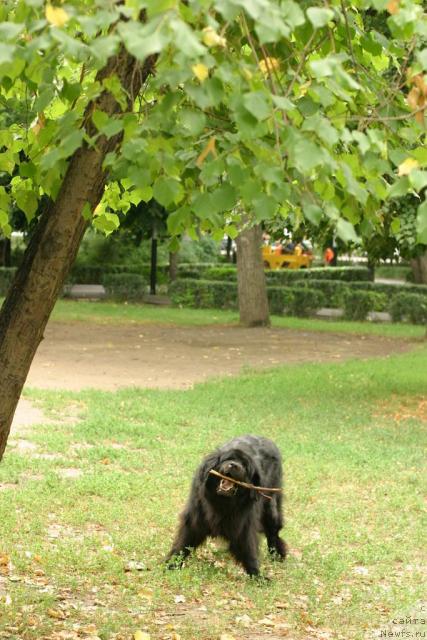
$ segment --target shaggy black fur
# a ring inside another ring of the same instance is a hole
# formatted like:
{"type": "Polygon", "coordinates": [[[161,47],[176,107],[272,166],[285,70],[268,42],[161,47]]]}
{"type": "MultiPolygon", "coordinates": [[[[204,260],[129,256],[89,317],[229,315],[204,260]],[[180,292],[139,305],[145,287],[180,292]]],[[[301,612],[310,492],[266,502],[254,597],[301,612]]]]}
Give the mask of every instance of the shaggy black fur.
{"type": "Polygon", "coordinates": [[[280,452],[272,441],[262,437],[246,435],[231,440],[206,457],[198,469],[193,479],[190,496],[182,514],[179,528],[171,550],[167,558],[169,568],[181,567],[185,558],[209,536],[222,537],[229,541],[229,549],[236,560],[241,563],[249,575],[259,575],[258,544],[258,532],[265,532],[270,553],[280,559],[286,557],[286,544],[279,536],[279,532],[283,525],[281,493],[271,493],[272,500],[268,500],[257,492],[226,482],[208,473],[213,469],[229,477],[259,486],[282,488],[282,469],[280,452]]]}

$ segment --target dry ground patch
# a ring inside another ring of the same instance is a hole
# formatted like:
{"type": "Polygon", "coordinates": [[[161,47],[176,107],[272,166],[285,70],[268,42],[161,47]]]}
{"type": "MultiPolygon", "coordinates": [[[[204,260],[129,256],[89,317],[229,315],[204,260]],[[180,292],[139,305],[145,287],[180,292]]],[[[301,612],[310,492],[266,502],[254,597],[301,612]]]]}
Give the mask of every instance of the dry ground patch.
{"type": "Polygon", "coordinates": [[[263,369],[285,364],[293,364],[343,361],[352,358],[368,358],[405,352],[413,347],[413,342],[403,339],[378,336],[315,332],[278,328],[247,329],[231,325],[187,326],[133,323],[117,324],[94,322],[66,322],[50,321],[29,373],[27,386],[40,388],[80,390],[86,388],[113,390],[123,387],[134,386],[145,388],[190,388],[194,383],[217,377],[236,375],[246,369],[263,369]]]}

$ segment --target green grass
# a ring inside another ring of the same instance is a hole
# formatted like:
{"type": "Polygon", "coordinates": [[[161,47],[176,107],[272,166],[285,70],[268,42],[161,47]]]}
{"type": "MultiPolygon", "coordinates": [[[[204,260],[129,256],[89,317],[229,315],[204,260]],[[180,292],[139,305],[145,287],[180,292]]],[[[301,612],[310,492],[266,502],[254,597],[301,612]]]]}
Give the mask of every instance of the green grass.
{"type": "Polygon", "coordinates": [[[101,639],[130,639],[137,628],[150,633],[153,640],[169,638],[219,640],[221,633],[252,640],[275,638],[334,638],[361,640],[376,629],[385,629],[396,615],[411,613],[424,594],[422,564],[425,531],[421,517],[423,502],[423,445],[425,438],[427,373],[427,348],[418,346],[412,353],[383,359],[332,364],[295,366],[198,385],[191,391],[154,391],[131,389],[110,393],[90,391],[81,393],[28,391],[27,396],[43,407],[54,424],[43,424],[21,437],[37,445],[37,452],[51,457],[34,457],[10,447],[0,467],[0,483],[17,483],[0,490],[0,622],[10,640],[34,640],[64,630],[76,632],[93,623],[101,639]],[[286,471],[285,536],[293,552],[284,564],[269,561],[262,541],[262,570],[272,581],[259,583],[248,579],[232,561],[223,545],[211,543],[197,553],[182,571],[166,572],[160,562],[170,546],[179,512],[187,496],[192,474],[206,451],[240,433],[259,433],[275,439],[283,453],[286,471]],[[124,571],[132,559],[144,563],[143,571],[124,571]],[[80,477],[62,478],[61,469],[81,470],[80,477]],[[66,417],[78,407],[81,420],[73,425],[66,417]],[[5,567],[4,555],[9,556],[13,567],[5,567]]]}
{"type": "MultiPolygon", "coordinates": [[[[238,324],[238,316],[236,312],[213,309],[194,309],[167,307],[152,305],[138,305],[103,302],[71,301],[59,300],[55,307],[52,318],[61,321],[84,321],[110,323],[163,323],[185,325],[230,324],[238,324]]],[[[272,326],[313,331],[379,335],[391,337],[408,338],[422,338],[425,334],[425,327],[406,324],[394,324],[363,322],[332,321],[316,319],[303,319],[292,317],[285,317],[271,316],[272,326]]]]}

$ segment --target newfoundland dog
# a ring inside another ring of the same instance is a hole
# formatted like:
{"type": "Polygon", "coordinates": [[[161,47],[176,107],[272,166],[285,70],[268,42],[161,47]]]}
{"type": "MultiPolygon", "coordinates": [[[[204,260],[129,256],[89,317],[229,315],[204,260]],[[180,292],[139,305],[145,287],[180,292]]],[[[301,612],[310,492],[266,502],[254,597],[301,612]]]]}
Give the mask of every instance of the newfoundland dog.
{"type": "Polygon", "coordinates": [[[258,541],[258,532],[265,532],[269,553],[282,560],[286,555],[286,543],[278,536],[283,524],[282,509],[282,493],[244,487],[210,473],[213,470],[231,479],[258,487],[282,489],[282,473],[281,456],[277,447],[272,441],[262,437],[247,435],[237,437],[226,443],[206,457],[196,472],[193,480],[190,495],[181,517],[181,521],[172,548],[167,557],[168,568],[179,568],[191,551],[201,545],[208,536],[225,538],[229,543],[230,552],[250,576],[259,576],[258,541]]]}

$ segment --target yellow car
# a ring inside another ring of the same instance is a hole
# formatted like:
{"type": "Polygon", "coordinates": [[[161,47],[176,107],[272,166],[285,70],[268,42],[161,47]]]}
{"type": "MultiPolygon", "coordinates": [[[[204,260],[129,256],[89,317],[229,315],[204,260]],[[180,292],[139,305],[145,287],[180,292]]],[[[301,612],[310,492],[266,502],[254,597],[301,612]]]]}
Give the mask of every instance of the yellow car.
{"type": "Polygon", "coordinates": [[[279,249],[266,245],[262,247],[262,256],[265,269],[278,269],[287,268],[291,269],[308,268],[311,266],[314,258],[312,254],[302,252],[301,247],[297,246],[293,251],[293,253],[284,253],[279,249]]]}

